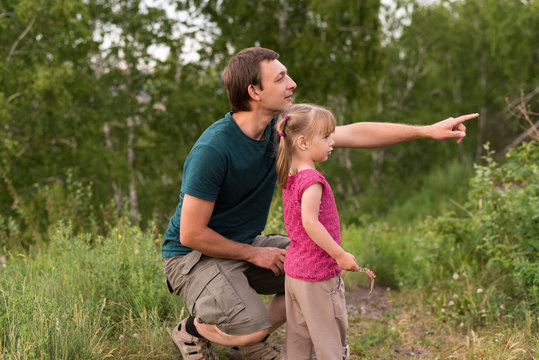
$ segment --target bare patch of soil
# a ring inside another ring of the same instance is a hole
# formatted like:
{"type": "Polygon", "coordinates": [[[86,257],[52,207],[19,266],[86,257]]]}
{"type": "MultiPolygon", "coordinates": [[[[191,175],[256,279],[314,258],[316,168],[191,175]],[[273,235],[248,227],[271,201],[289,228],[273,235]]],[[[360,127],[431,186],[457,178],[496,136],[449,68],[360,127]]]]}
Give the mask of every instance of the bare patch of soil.
{"type": "Polygon", "coordinates": [[[363,317],[376,318],[382,317],[388,312],[390,307],[388,301],[389,297],[387,289],[379,286],[374,287],[371,294],[369,294],[370,287],[365,286],[360,286],[353,289],[347,289],[345,294],[349,318],[354,315],[359,315],[363,317]]]}

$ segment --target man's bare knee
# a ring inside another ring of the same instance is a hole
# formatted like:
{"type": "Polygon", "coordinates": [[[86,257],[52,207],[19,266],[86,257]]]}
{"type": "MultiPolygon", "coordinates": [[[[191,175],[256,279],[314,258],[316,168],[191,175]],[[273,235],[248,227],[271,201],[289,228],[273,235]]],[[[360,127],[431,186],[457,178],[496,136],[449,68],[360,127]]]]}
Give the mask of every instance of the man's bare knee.
{"type": "Polygon", "coordinates": [[[198,323],[195,319],[195,325],[198,331],[203,337],[212,342],[227,346],[243,346],[252,345],[257,343],[263,340],[269,333],[270,329],[265,329],[251,334],[241,335],[233,335],[227,334],[223,332],[215,325],[204,324],[198,323]]]}
{"type": "Polygon", "coordinates": [[[269,333],[270,329],[265,329],[258,332],[252,334],[246,335],[244,335],[245,339],[242,339],[242,343],[236,345],[239,346],[244,346],[253,345],[262,341],[269,333]]]}

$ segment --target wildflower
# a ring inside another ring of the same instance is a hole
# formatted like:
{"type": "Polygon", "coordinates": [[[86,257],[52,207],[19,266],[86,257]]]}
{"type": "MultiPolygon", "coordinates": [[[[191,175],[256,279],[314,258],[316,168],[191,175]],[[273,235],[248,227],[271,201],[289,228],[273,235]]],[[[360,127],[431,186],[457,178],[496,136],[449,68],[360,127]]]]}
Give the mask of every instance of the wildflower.
{"type": "Polygon", "coordinates": [[[459,278],[459,277],[458,273],[455,272],[452,277],[454,280],[458,280],[459,278]]]}
{"type": "Polygon", "coordinates": [[[124,336],[122,335],[119,336],[119,340],[121,343],[124,339],[124,336]]]}
{"type": "Polygon", "coordinates": [[[483,293],[483,289],[482,288],[478,288],[476,291],[478,294],[483,293]]]}
{"type": "Polygon", "coordinates": [[[448,306],[453,306],[455,303],[451,300],[450,302],[449,300],[448,306]]]}
{"type": "Polygon", "coordinates": [[[138,340],[139,336],[139,334],[138,333],[134,333],[133,336],[135,340],[138,340]]]}
{"type": "Polygon", "coordinates": [[[459,297],[457,294],[453,294],[453,298],[456,299],[460,298],[459,297]]]}
{"type": "Polygon", "coordinates": [[[371,280],[369,296],[371,294],[373,289],[374,283],[374,279],[376,276],[374,273],[374,272],[367,268],[360,268],[359,271],[362,272],[363,272],[369,276],[371,280]]]}

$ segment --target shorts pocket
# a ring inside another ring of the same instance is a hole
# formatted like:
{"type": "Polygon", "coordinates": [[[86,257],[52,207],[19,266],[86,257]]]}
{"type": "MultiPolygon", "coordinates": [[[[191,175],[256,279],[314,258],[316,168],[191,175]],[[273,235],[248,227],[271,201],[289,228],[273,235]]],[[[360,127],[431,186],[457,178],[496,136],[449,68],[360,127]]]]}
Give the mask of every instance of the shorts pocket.
{"type": "Polygon", "coordinates": [[[246,307],[244,303],[228,279],[219,270],[218,266],[215,265],[219,272],[207,285],[207,289],[212,295],[219,306],[224,316],[218,323],[224,322],[228,322],[246,307]]]}
{"type": "Polygon", "coordinates": [[[180,273],[183,275],[187,275],[192,269],[199,261],[202,255],[200,252],[194,250],[189,253],[189,254],[185,255],[180,273]]]}
{"type": "Polygon", "coordinates": [[[189,276],[190,279],[182,289],[180,295],[184,300],[191,314],[193,314],[195,309],[195,305],[201,296],[201,295],[206,288],[208,283],[212,281],[219,273],[219,269],[214,266],[210,266],[203,270],[196,279],[192,276],[194,275],[189,276]]]}
{"type": "Polygon", "coordinates": [[[340,275],[337,276],[339,277],[333,278],[337,280],[336,281],[335,288],[331,292],[331,296],[334,307],[335,317],[337,319],[347,319],[347,314],[345,298],[345,288],[344,283],[340,275]]]}
{"type": "Polygon", "coordinates": [[[187,291],[189,292],[188,297],[192,300],[187,305],[191,313],[195,315],[201,322],[209,324],[218,324],[228,323],[240,312],[246,307],[242,300],[228,280],[221,272],[217,264],[213,264],[204,270],[204,275],[192,283],[187,291]]]}

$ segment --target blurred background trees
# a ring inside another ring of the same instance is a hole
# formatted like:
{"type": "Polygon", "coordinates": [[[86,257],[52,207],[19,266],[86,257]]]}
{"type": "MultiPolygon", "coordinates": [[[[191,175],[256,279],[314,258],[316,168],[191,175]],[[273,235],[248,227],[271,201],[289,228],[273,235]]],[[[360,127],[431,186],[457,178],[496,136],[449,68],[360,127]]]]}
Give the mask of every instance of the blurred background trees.
{"type": "Polygon", "coordinates": [[[298,0],[231,1],[197,0],[162,1],[112,0],[0,0],[0,245],[31,244],[45,240],[50,225],[69,218],[76,232],[103,229],[119,211],[128,213],[133,222],[144,226],[154,220],[163,230],[177,203],[183,163],[193,143],[203,130],[229,110],[220,74],[228,58],[243,47],[262,46],[275,49],[298,85],[294,102],[315,102],[331,108],[341,124],[359,121],[380,121],[428,124],[458,114],[480,112],[480,119],[467,122],[468,136],[462,144],[422,140],[375,150],[340,150],[323,168],[333,183],[347,222],[360,221],[359,213],[373,216],[387,213],[393,204],[407,200],[429,175],[456,163],[465,170],[455,172],[454,188],[467,183],[473,162],[480,162],[485,142],[502,153],[535,122],[517,121],[516,107],[524,108],[531,115],[538,113],[539,53],[536,38],[539,31],[539,9],[534,1],[482,0],[423,2],[407,1],[298,0]]]}

